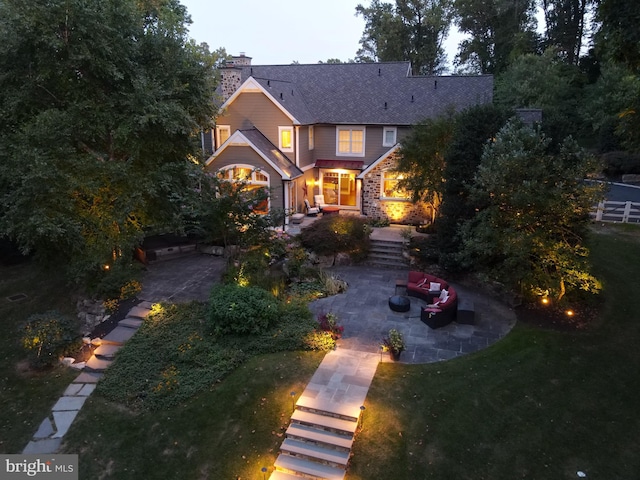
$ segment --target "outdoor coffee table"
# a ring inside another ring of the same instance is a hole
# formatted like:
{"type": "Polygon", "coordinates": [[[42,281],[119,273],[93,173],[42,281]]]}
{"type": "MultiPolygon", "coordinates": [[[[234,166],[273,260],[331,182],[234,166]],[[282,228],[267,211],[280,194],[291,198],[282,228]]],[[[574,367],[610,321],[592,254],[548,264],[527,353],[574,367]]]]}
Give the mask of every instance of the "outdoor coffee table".
{"type": "Polygon", "coordinates": [[[389,307],[392,311],[399,312],[406,312],[410,310],[410,299],[406,296],[399,295],[395,295],[390,297],[388,301],[389,307]]]}
{"type": "Polygon", "coordinates": [[[328,215],[339,214],[340,212],[340,208],[336,206],[323,206],[322,211],[323,215],[328,215]]]}

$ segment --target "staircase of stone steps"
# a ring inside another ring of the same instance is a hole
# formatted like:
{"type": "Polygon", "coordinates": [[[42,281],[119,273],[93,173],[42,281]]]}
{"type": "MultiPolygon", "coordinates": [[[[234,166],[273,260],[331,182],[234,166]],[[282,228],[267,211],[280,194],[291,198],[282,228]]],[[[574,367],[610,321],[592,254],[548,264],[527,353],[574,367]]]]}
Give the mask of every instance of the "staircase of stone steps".
{"type": "Polygon", "coordinates": [[[119,321],[117,326],[109,333],[101,339],[102,344],[94,351],[92,356],[86,363],[85,370],[89,372],[104,372],[112,363],[117,352],[127,340],[131,338],[142,324],[145,317],[149,314],[151,307],[151,303],[147,302],[142,302],[134,307],[128,312],[127,317],[119,321]]]}
{"type": "Polygon", "coordinates": [[[291,418],[291,422],[286,432],[286,437],[282,444],[279,455],[274,464],[275,470],[270,476],[270,480],[289,480],[305,478],[310,479],[343,480],[346,474],[346,470],[350,457],[350,452],[358,426],[358,417],[340,412],[335,412],[319,410],[313,406],[307,406],[299,401],[291,418]]]}
{"type": "Polygon", "coordinates": [[[408,258],[405,257],[406,247],[405,243],[401,240],[395,241],[390,239],[386,240],[372,239],[371,242],[371,247],[367,262],[368,264],[388,268],[406,268],[409,264],[408,258]]]}

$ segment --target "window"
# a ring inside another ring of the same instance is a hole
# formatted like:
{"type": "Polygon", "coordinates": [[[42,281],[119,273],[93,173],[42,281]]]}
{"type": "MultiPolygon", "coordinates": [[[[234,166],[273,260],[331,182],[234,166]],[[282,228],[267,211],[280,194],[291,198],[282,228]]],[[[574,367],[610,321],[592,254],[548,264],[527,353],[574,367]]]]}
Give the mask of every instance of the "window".
{"type": "Polygon", "coordinates": [[[399,190],[397,186],[399,180],[403,178],[402,174],[397,174],[399,173],[389,170],[383,171],[382,191],[380,196],[387,198],[408,199],[409,197],[405,190],[399,190]]]}
{"type": "Polygon", "coordinates": [[[217,125],[216,128],[216,148],[220,148],[220,147],[230,136],[230,126],[228,125],[217,125]]]}
{"type": "Polygon", "coordinates": [[[336,155],[341,156],[357,156],[364,157],[365,133],[365,127],[337,127],[337,144],[336,155]]]}
{"type": "Polygon", "coordinates": [[[314,126],[309,126],[308,133],[308,140],[309,150],[313,150],[315,146],[314,144],[315,140],[314,133],[314,126]]]}
{"type": "Polygon", "coordinates": [[[397,127],[383,127],[383,146],[390,147],[396,145],[397,131],[397,127]]]}
{"type": "Polygon", "coordinates": [[[248,194],[255,194],[257,204],[253,205],[253,212],[259,214],[267,214],[269,211],[269,198],[268,194],[269,182],[269,176],[260,170],[248,165],[235,165],[218,171],[218,177],[223,180],[226,180],[232,183],[237,182],[247,182],[243,190],[248,194]]]}
{"type": "Polygon", "coordinates": [[[286,152],[293,152],[293,127],[279,127],[279,147],[281,151],[286,152]]]}

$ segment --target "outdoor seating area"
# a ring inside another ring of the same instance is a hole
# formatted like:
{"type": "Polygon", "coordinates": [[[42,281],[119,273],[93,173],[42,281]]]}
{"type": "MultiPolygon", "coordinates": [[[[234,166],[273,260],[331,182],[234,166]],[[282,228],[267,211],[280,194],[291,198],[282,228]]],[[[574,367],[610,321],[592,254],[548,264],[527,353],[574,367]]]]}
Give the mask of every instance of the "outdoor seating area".
{"type": "Polygon", "coordinates": [[[442,327],[450,323],[457,317],[458,297],[456,290],[444,280],[426,273],[414,271],[410,271],[408,277],[406,289],[409,296],[420,298],[426,301],[427,305],[421,308],[421,321],[433,329],[442,327]]]}

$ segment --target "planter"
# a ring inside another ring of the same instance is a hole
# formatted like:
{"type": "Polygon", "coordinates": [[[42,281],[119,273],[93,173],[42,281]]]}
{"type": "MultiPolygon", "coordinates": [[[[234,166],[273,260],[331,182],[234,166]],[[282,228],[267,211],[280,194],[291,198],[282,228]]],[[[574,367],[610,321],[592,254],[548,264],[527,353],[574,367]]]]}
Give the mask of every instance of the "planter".
{"type": "Polygon", "coordinates": [[[399,361],[402,351],[390,351],[390,354],[393,361],[399,361]]]}

